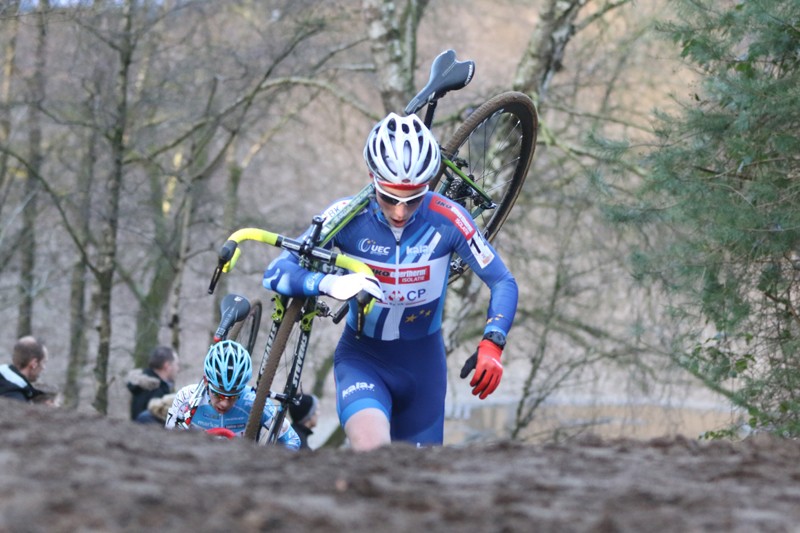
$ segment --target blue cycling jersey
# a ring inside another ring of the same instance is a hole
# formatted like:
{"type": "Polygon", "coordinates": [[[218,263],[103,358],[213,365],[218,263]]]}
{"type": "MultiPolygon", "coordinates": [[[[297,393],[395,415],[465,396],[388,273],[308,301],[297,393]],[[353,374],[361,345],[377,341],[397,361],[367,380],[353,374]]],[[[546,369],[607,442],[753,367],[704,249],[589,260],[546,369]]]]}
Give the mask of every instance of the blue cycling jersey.
{"type": "MultiPolygon", "coordinates": [[[[515,280],[493,248],[484,238],[464,208],[439,194],[427,193],[420,206],[402,228],[391,227],[374,199],[335,236],[332,243],[343,252],[369,265],[381,283],[384,297],[366,317],[361,339],[355,337],[356,309],[352,303],[348,323],[335,351],[334,370],[337,393],[337,409],[342,427],[354,413],[370,408],[380,409],[390,421],[391,440],[421,445],[442,444],[443,436],[446,377],[445,350],[441,329],[451,254],[457,253],[492,291],[484,332],[497,331],[507,335],[515,315],[518,291],[515,280]]],[[[266,288],[288,296],[317,296],[323,273],[312,273],[300,267],[296,256],[285,251],[266,268],[263,281],[266,288]]],[[[323,215],[327,219],[347,205],[349,198],[330,206],[323,215]]]]}
{"type": "MultiPolygon", "coordinates": [[[[224,428],[230,430],[237,436],[243,436],[256,394],[252,389],[248,389],[237,400],[233,407],[224,414],[217,412],[211,404],[207,390],[203,392],[200,402],[191,421],[190,429],[207,430],[217,428],[224,428]]],[[[169,409],[165,425],[167,429],[175,429],[177,419],[186,417],[190,409],[192,399],[198,386],[206,386],[199,384],[192,384],[184,387],[178,391],[172,405],[169,409]]],[[[288,449],[298,450],[300,446],[300,438],[285,419],[278,442],[288,449]]],[[[262,416],[258,439],[265,438],[275,416],[275,406],[267,400],[262,416]]]]}
{"type": "MultiPolygon", "coordinates": [[[[384,302],[377,302],[366,318],[363,335],[384,340],[421,338],[440,330],[448,279],[451,254],[458,253],[491,290],[485,332],[498,331],[506,335],[511,326],[516,309],[518,292],[515,280],[493,248],[476,228],[474,222],[464,208],[438,193],[428,193],[422,204],[403,228],[391,228],[374,200],[333,238],[333,244],[346,254],[362,261],[371,267],[383,288],[384,302]]],[[[263,284],[266,288],[288,296],[317,295],[322,273],[312,274],[300,268],[294,255],[284,251],[265,271],[263,284]]],[[[323,216],[329,218],[346,205],[349,199],[343,199],[327,209],[323,216]]],[[[353,307],[348,317],[348,324],[355,329],[356,315],[353,307]]]]}

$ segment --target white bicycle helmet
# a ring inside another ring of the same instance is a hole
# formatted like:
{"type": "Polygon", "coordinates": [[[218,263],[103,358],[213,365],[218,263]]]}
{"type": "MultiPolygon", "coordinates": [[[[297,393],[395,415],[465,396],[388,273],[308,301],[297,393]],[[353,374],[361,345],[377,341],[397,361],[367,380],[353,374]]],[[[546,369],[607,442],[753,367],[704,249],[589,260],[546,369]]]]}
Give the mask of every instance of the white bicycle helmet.
{"type": "Polygon", "coordinates": [[[402,188],[416,188],[424,185],[436,175],[440,168],[441,158],[440,147],[430,131],[416,115],[401,117],[395,113],[391,113],[375,126],[369,134],[364,151],[364,157],[369,169],[377,180],[385,182],[389,185],[402,188]]]}
{"type": "Polygon", "coordinates": [[[246,388],[252,375],[252,368],[251,357],[245,348],[237,342],[229,340],[225,340],[214,344],[210,347],[204,362],[204,373],[211,390],[219,394],[228,395],[241,394],[246,388]]]}

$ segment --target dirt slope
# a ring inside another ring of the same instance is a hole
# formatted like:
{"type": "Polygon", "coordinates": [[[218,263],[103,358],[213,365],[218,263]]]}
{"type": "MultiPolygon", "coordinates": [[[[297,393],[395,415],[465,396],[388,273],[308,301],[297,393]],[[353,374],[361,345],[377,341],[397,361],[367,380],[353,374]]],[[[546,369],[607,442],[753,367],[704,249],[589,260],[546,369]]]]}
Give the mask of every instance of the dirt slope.
{"type": "Polygon", "coordinates": [[[326,450],[296,455],[279,449],[257,449],[242,442],[215,441],[203,434],[172,434],[152,427],[1,401],[3,434],[0,455],[0,531],[140,531],[144,530],[245,531],[594,531],[598,532],[797,531],[800,520],[800,445],[793,441],[757,439],[740,444],[691,442],[683,439],[605,442],[589,439],[567,445],[531,446],[503,443],[479,447],[421,449],[398,445],[362,455],[346,450],[326,450]]]}

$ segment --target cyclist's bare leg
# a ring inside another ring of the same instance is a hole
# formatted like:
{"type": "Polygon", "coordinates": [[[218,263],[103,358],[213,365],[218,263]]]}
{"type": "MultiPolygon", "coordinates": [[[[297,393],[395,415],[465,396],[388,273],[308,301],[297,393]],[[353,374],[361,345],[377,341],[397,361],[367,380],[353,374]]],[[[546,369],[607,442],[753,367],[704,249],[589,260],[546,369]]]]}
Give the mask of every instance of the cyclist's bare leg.
{"type": "Polygon", "coordinates": [[[380,410],[376,408],[366,408],[352,415],[345,424],[344,430],[351,444],[352,449],[356,451],[368,451],[391,443],[390,428],[390,424],[385,414],[380,410]]]}

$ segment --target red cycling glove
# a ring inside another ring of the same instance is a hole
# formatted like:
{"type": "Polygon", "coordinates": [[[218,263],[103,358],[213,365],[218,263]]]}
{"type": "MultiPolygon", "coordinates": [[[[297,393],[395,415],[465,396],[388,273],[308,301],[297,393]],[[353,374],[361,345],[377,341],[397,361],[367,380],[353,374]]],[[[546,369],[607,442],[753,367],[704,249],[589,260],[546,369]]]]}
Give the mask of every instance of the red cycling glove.
{"type": "Polygon", "coordinates": [[[470,371],[476,369],[469,386],[473,387],[472,394],[479,395],[481,401],[495,391],[501,379],[503,371],[502,365],[500,361],[502,350],[499,346],[490,340],[485,339],[480,342],[477,350],[465,363],[460,374],[461,379],[466,378],[470,371]]]}

